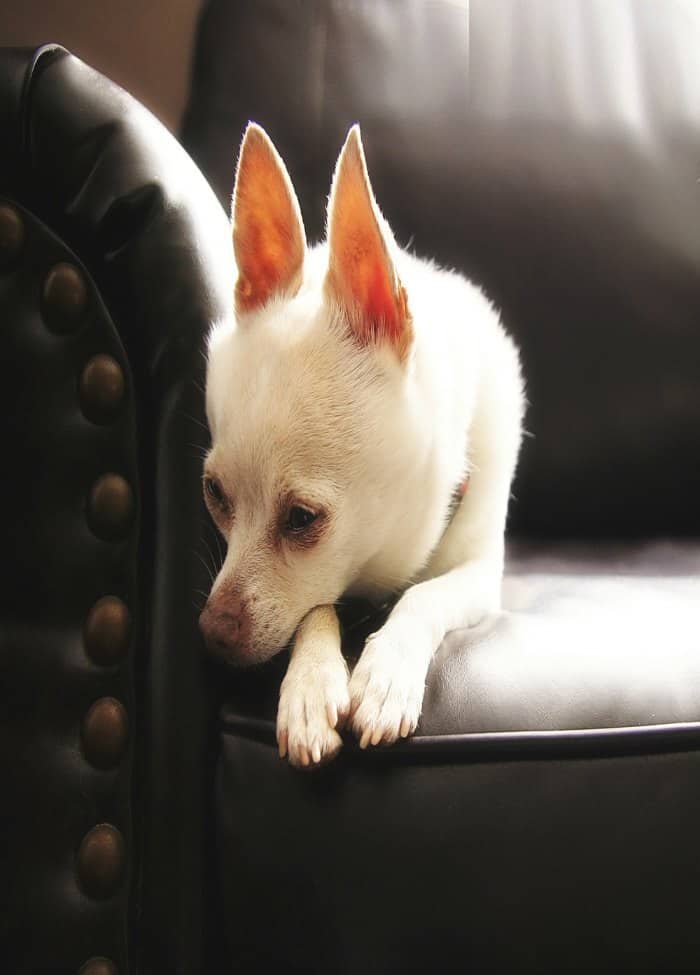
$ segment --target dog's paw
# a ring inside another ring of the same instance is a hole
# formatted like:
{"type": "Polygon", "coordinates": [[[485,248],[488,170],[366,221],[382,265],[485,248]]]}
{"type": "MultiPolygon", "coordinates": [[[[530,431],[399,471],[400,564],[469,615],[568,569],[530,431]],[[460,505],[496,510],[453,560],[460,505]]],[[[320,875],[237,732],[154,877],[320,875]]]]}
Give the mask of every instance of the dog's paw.
{"type": "Polygon", "coordinates": [[[277,720],[277,739],[280,757],[287,756],[291,764],[298,768],[310,768],[332,759],[342,747],[342,740],[339,733],[349,713],[348,673],[343,662],[323,664],[316,669],[291,667],[284,679],[281,686],[277,720]]]}
{"type": "Polygon", "coordinates": [[[399,737],[405,738],[415,731],[420,716],[425,688],[425,670],[406,650],[399,641],[380,630],[369,638],[349,682],[351,726],[362,748],[373,745],[394,743],[399,737]]]}

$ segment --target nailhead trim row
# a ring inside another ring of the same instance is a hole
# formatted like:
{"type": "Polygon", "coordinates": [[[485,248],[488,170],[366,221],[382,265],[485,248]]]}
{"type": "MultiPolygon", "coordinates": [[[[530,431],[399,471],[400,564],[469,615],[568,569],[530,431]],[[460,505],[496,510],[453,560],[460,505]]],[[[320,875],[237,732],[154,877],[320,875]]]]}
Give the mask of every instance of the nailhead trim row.
{"type": "MultiPolygon", "coordinates": [[[[120,830],[111,823],[97,823],[83,837],[76,855],[76,873],[81,888],[88,897],[98,900],[110,898],[117,892],[125,874],[126,846],[120,830]]],[[[126,706],[115,697],[105,696],[95,700],[84,715],[81,726],[81,745],[85,760],[98,770],[110,770],[117,767],[126,754],[129,736],[129,721],[126,706]]],[[[46,277],[42,292],[42,315],[47,328],[56,335],[68,338],[89,323],[89,289],[81,269],[68,261],[53,266],[46,277]]],[[[119,542],[126,539],[133,525],[135,508],[133,489],[125,477],[113,471],[104,471],[87,490],[86,517],[91,532],[106,542],[119,542]]],[[[88,612],[83,631],[84,647],[88,657],[96,666],[107,667],[118,665],[125,657],[131,640],[131,616],[128,606],[119,596],[109,594],[100,598],[88,612]]],[[[76,384],[76,393],[81,412],[88,421],[101,426],[117,421],[125,397],[126,384],[122,368],[112,356],[98,353],[86,362],[76,384]]],[[[0,268],[9,265],[18,258],[24,245],[25,232],[21,214],[11,206],[3,204],[0,208],[0,268]]],[[[108,957],[97,956],[86,960],[78,975],[120,975],[116,966],[108,957]]]]}

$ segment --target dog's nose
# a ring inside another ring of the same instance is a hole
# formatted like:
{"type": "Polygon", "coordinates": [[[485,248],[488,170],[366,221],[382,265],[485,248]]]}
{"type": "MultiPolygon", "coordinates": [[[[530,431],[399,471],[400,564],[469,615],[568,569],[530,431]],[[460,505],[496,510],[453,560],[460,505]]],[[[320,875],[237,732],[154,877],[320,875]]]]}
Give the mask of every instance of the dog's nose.
{"type": "Polygon", "coordinates": [[[219,608],[208,601],[199,618],[199,626],[209,652],[229,662],[235,662],[237,658],[245,655],[247,649],[250,625],[245,605],[238,597],[228,597],[226,608],[219,608]]]}

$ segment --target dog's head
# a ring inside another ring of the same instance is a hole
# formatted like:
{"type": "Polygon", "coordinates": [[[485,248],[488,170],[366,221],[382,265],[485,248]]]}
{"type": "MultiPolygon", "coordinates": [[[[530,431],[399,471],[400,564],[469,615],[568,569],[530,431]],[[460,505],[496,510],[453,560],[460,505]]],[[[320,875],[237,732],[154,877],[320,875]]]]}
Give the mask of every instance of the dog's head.
{"type": "MultiPolygon", "coordinates": [[[[410,381],[413,332],[405,292],[395,270],[393,238],[373,198],[358,128],[351,129],[337,163],[329,199],[327,243],[309,250],[296,196],[284,164],[263,129],[251,124],[246,131],[237,166],[232,213],[233,243],[238,274],[235,290],[235,321],[214,327],[210,339],[206,395],[212,446],[204,466],[204,495],[211,515],[228,545],[227,554],[200,621],[209,648],[232,664],[261,663],[286,645],[303,617],[317,605],[334,603],[373,559],[384,542],[389,512],[411,467],[415,424],[423,421],[412,415],[407,385],[410,381]]],[[[391,587],[392,580],[376,580],[391,587]]]]}

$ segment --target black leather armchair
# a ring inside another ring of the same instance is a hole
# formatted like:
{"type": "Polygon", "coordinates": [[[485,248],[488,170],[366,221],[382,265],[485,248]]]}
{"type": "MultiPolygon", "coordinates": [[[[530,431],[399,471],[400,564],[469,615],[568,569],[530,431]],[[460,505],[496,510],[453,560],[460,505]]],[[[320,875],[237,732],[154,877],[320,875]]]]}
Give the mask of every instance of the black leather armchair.
{"type": "MultiPolygon", "coordinates": [[[[237,972],[682,972],[700,964],[696,827],[700,810],[700,541],[698,435],[700,424],[699,18],[692,3],[590,5],[539,1],[212,2],[204,9],[183,142],[226,205],[239,136],[248,117],[265,124],[289,165],[311,234],[319,233],[332,163],[349,123],[360,120],[377,197],[401,240],[467,273],[489,291],[522,348],[530,402],[527,440],[514,490],[503,614],[445,640],[430,674],[418,736],[393,748],[361,753],[350,743],[332,767],[303,776],[279,761],[274,744],[274,707],[282,660],[260,672],[226,677],[201,656],[196,619],[215,544],[199,496],[204,336],[232,295],[225,214],[186,155],[137,104],[59,48],[0,57],[0,124],[8,136],[0,164],[0,268],[5,452],[0,529],[5,560],[0,613],[4,884],[0,929],[2,971],[93,975],[237,972]]],[[[369,621],[350,619],[347,643],[356,651],[369,621]]]]}

